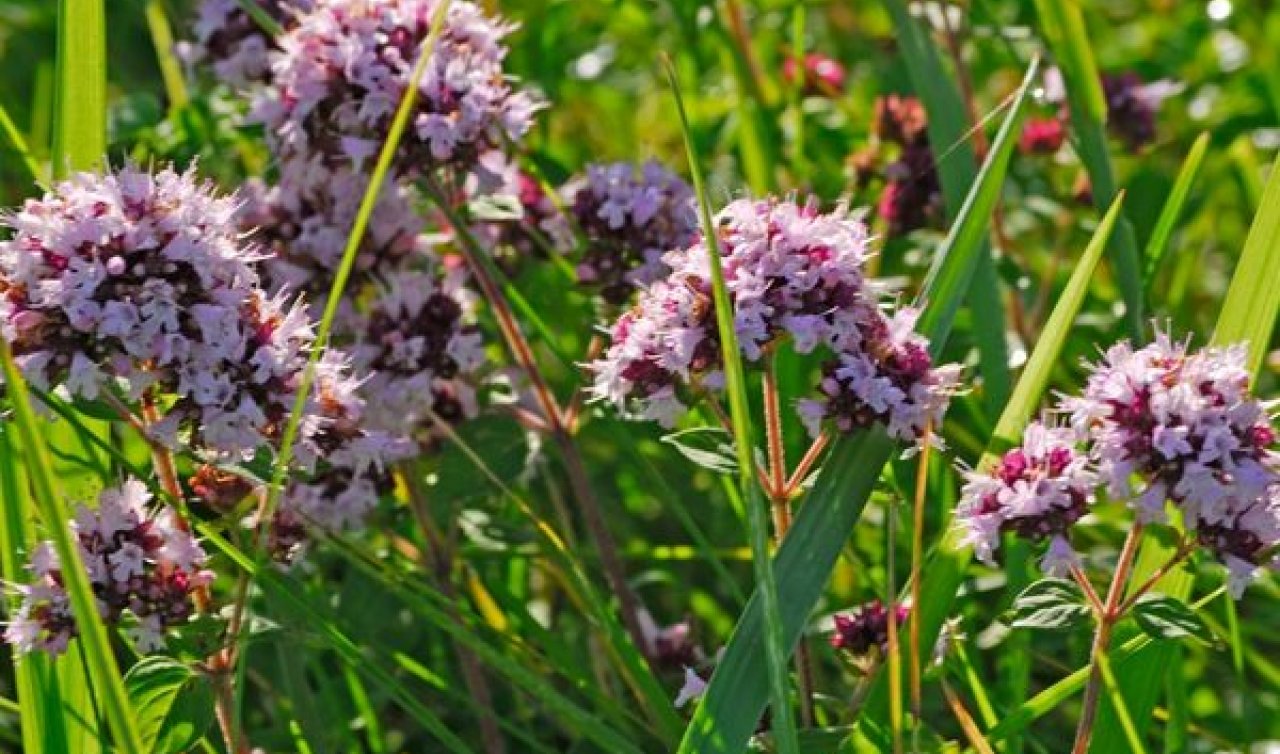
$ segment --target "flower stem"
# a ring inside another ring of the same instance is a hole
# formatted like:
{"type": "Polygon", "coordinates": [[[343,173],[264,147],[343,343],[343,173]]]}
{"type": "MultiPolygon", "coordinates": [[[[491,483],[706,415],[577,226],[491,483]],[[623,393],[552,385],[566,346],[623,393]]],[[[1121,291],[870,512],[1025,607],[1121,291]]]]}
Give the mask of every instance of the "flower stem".
{"type": "Polygon", "coordinates": [[[494,275],[493,264],[478,241],[448,199],[448,195],[436,181],[427,179],[427,191],[446,217],[459,241],[458,246],[494,315],[504,340],[514,359],[529,379],[536,400],[559,450],[588,532],[594,541],[606,579],[619,601],[622,622],[636,647],[646,659],[652,660],[651,651],[639,618],[640,602],[626,578],[616,543],[606,524],[600,505],[590,485],[585,466],[557,400],[541,372],[529,343],[520,328],[506,298],[494,275]]]}
{"type": "Polygon", "coordinates": [[[1098,623],[1091,650],[1090,661],[1091,670],[1083,701],[1082,715],[1078,726],[1072,754],[1087,754],[1096,718],[1098,703],[1103,685],[1102,663],[1105,663],[1114,626],[1124,614],[1121,609],[1124,603],[1123,596],[1126,583],[1141,540],[1143,525],[1139,522],[1130,530],[1123,547],[1102,611],[1098,617],[1098,623]]]}
{"type": "MultiPolygon", "coordinates": [[[[922,714],[922,665],[919,608],[920,604],[923,556],[924,500],[926,495],[931,444],[932,423],[926,423],[922,437],[922,448],[917,469],[915,497],[913,506],[912,557],[910,582],[911,606],[912,613],[909,618],[909,657],[911,710],[913,717],[913,751],[919,752],[919,737],[922,714]]],[[[891,612],[888,619],[891,623],[896,621],[896,613],[891,612]]]]}

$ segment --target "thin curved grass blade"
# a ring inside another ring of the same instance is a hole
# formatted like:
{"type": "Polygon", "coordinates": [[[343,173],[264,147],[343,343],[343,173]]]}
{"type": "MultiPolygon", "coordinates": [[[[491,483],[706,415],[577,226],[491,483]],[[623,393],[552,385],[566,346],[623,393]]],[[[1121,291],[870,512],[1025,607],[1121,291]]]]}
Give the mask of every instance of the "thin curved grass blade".
{"type": "Polygon", "coordinates": [[[1182,212],[1209,145],[1210,134],[1206,132],[1200,135],[1193,144],[1182,166],[1154,227],[1145,251],[1144,284],[1149,288],[1168,250],[1168,243],[1174,228],[1182,212]]]}

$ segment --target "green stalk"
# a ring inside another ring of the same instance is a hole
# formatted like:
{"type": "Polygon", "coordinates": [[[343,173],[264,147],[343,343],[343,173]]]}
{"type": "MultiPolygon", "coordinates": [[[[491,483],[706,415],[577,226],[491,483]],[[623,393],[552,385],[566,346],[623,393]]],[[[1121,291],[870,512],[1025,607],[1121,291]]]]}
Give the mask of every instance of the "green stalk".
{"type": "Polygon", "coordinates": [[[691,133],[681,91],[671,59],[664,57],[664,63],[679,115],[699,209],[704,238],[707,245],[717,323],[725,372],[739,473],[739,484],[746,500],[755,578],[762,595],[766,629],[765,650],[773,709],[773,730],[778,750],[784,754],[799,754],[797,734],[790,704],[787,657],[789,653],[784,644],[781,612],[768,542],[768,513],[763,495],[754,475],[753,438],[745,375],[736,336],[733,305],[726,286],[718,242],[718,232],[711,209],[699,158],[691,133]]]}
{"type": "Polygon", "coordinates": [[[64,177],[70,170],[90,169],[104,158],[106,150],[106,58],[104,0],[60,0],[58,7],[56,84],[55,91],[52,169],[54,178],[64,177]]]}

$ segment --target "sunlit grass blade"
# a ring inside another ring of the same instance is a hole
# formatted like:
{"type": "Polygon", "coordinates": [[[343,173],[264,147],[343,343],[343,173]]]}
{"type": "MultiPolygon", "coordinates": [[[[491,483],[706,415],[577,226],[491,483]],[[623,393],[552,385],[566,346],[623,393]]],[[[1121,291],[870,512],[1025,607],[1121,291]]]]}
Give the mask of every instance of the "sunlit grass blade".
{"type": "MultiPolygon", "coordinates": [[[[971,140],[973,124],[969,124],[961,93],[943,63],[938,50],[919,22],[910,15],[905,0],[888,0],[887,5],[897,31],[901,53],[913,85],[928,113],[927,128],[930,142],[938,152],[937,166],[947,217],[952,223],[959,217],[977,177],[979,166],[971,140]]],[[[977,340],[985,403],[993,417],[1008,399],[1011,381],[1009,373],[1004,309],[997,273],[986,238],[990,230],[990,215],[999,197],[998,193],[991,197],[991,206],[984,209],[983,222],[971,230],[975,235],[971,241],[981,244],[967,300],[975,318],[983,326],[973,328],[972,336],[977,340]]]]}
{"type": "MultiPolygon", "coordinates": [[[[1119,216],[1121,201],[1119,197],[1100,223],[1058,300],[996,426],[991,442],[978,467],[992,463],[1014,443],[1027,423],[1035,417],[1051,374],[1056,365],[1088,290],[1091,279],[1119,216]]],[[[927,575],[919,607],[912,611],[909,621],[920,620],[921,647],[924,652],[930,651],[943,623],[952,612],[958,589],[972,557],[972,550],[961,545],[961,534],[953,527],[943,525],[947,532],[924,567],[927,575]]],[[[867,701],[868,713],[882,719],[888,709],[884,683],[879,683],[867,701]]]]}
{"type": "MultiPolygon", "coordinates": [[[[1212,339],[1215,346],[1243,342],[1249,343],[1248,366],[1256,380],[1264,364],[1280,309],[1280,158],[1276,158],[1264,187],[1263,195],[1227,292],[1212,339]]],[[[1160,641],[1135,662],[1135,669],[1121,678],[1121,685],[1140,733],[1145,730],[1164,684],[1164,674],[1168,668],[1172,644],[1160,641]]],[[[1174,546],[1147,535],[1134,568],[1131,584],[1139,584],[1171,557],[1174,546]]],[[[1094,738],[1094,751],[1108,751],[1107,746],[1123,745],[1123,731],[1119,730],[1115,716],[1104,706],[1100,711],[1094,738]]],[[[1195,577],[1187,568],[1178,568],[1163,577],[1154,589],[1177,599],[1188,599],[1195,577]]]]}
{"type": "MultiPolygon", "coordinates": [[[[1100,211],[1111,204],[1117,192],[1113,166],[1108,150],[1106,130],[1107,106],[1080,4],[1055,0],[1036,0],[1035,4],[1042,31],[1062,73],[1076,138],[1076,149],[1089,177],[1094,204],[1100,211]]],[[[1122,218],[1113,236],[1111,250],[1113,270],[1125,303],[1125,318],[1130,336],[1140,341],[1144,331],[1144,292],[1141,261],[1134,231],[1127,219],[1122,218]]]]}
{"type": "Polygon", "coordinates": [[[0,129],[13,150],[21,159],[31,178],[38,181],[41,176],[41,169],[22,134],[3,105],[0,105],[0,129]]]}
{"type": "Polygon", "coordinates": [[[60,0],[58,7],[57,46],[57,62],[52,159],[52,170],[55,177],[64,176],[68,170],[89,169],[104,159],[106,150],[106,50],[104,0],[60,0]]]}
{"type": "MultiPolygon", "coordinates": [[[[774,561],[786,649],[794,647],[827,583],[839,555],[895,447],[882,429],[877,428],[836,443],[777,553],[774,561]]],[[[738,752],[746,745],[768,700],[768,677],[760,661],[765,644],[762,596],[759,587],[743,612],[681,744],[681,752],[738,752]]],[[[982,207],[992,205],[1004,179],[1004,168],[1017,137],[1017,128],[1031,78],[1027,78],[1006,118],[957,224],[966,229],[953,231],[956,240],[944,246],[934,264],[921,297],[925,305],[917,329],[929,339],[935,359],[945,344],[955,312],[964,300],[981,245],[971,240],[982,236],[971,228],[983,222],[982,207]]],[[[922,646],[931,646],[939,626],[934,626],[933,635],[923,634],[922,646]]]]}
{"type": "Polygon", "coordinates": [[[60,562],[64,564],[62,573],[90,670],[89,676],[119,748],[126,752],[144,752],[110,643],[108,634],[98,612],[97,601],[68,524],[70,517],[58,490],[38,421],[32,408],[26,385],[15,364],[8,342],[0,342],[0,357],[13,414],[13,422],[22,441],[24,465],[32,486],[37,510],[53,543],[60,562]]]}
{"type": "Polygon", "coordinates": [[[787,661],[789,649],[783,637],[782,616],[769,548],[768,517],[765,501],[754,475],[754,442],[745,374],[736,335],[736,319],[725,281],[717,239],[718,233],[674,67],[669,59],[664,59],[667,74],[677,106],[699,210],[704,239],[708,249],[717,325],[719,334],[739,472],[739,485],[747,507],[749,534],[756,582],[762,598],[765,628],[764,652],[773,712],[773,732],[778,750],[784,754],[798,752],[795,723],[791,710],[787,661]]]}
{"type": "Polygon", "coordinates": [[[165,88],[170,114],[182,109],[189,101],[181,65],[174,51],[174,41],[171,26],[162,0],[147,0],[145,16],[155,50],[157,61],[165,88]]]}
{"type": "MultiPolygon", "coordinates": [[[[25,751],[62,751],[68,748],[65,719],[61,713],[60,691],[50,658],[37,652],[27,657],[14,656],[14,674],[20,715],[21,737],[25,751]]],[[[26,479],[18,464],[17,449],[11,436],[13,427],[7,423],[0,423],[0,517],[0,575],[9,582],[22,583],[27,580],[26,562],[36,540],[33,525],[34,514],[26,492],[26,479]]],[[[18,603],[18,594],[12,593],[8,603],[7,615],[13,615],[18,603]]]]}
{"type": "Polygon", "coordinates": [[[283,29],[279,23],[269,15],[260,3],[255,0],[235,0],[241,8],[255,23],[272,37],[277,37],[283,34],[283,29]]]}
{"type": "Polygon", "coordinates": [[[1206,131],[1200,135],[1191,147],[1153,229],[1145,251],[1144,283],[1149,289],[1168,249],[1168,243],[1174,228],[1181,214],[1208,147],[1211,135],[1206,131]]]}

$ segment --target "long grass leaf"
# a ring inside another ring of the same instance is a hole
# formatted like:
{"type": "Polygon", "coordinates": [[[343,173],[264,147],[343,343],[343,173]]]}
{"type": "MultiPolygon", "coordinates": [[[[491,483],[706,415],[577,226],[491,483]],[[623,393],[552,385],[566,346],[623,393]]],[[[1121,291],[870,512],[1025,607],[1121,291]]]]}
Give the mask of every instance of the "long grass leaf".
{"type": "MultiPolygon", "coordinates": [[[[911,16],[904,0],[888,0],[887,5],[898,33],[901,54],[913,85],[926,109],[929,141],[939,150],[945,150],[937,165],[947,218],[953,222],[960,216],[978,173],[977,155],[970,140],[972,125],[967,121],[966,108],[959,89],[944,65],[938,49],[916,19],[911,16]]],[[[998,277],[986,237],[990,230],[990,220],[985,220],[971,231],[976,234],[973,240],[981,245],[967,300],[976,321],[982,322],[982,327],[972,329],[977,342],[985,405],[993,416],[1006,403],[1011,385],[1004,310],[998,277]]],[[[999,198],[997,194],[991,197],[991,210],[999,198]]]]}
{"type": "MultiPolygon", "coordinates": [[[[1081,8],[1078,3],[1059,0],[1036,0],[1035,4],[1042,32],[1059,65],[1066,88],[1072,123],[1076,134],[1076,149],[1089,176],[1093,200],[1099,211],[1112,204],[1117,191],[1114,170],[1108,150],[1106,133],[1107,107],[1081,8]]],[[[1144,331],[1144,314],[1142,270],[1136,238],[1131,223],[1122,218],[1112,238],[1111,251],[1113,269],[1125,303],[1125,318],[1131,338],[1141,339],[1144,331]]]]}
{"type": "MultiPolygon", "coordinates": [[[[851,531],[856,524],[885,464],[893,454],[894,446],[882,429],[877,428],[837,442],[776,556],[775,563],[786,647],[794,647],[851,531]]],[[[768,679],[759,659],[764,649],[764,621],[762,596],[758,588],[738,622],[680,747],[682,752],[738,752],[745,746],[766,703],[769,691],[768,679]]],[[[917,327],[930,341],[936,358],[944,345],[956,311],[964,299],[981,246],[977,243],[960,243],[959,239],[981,236],[972,230],[955,231],[957,241],[946,245],[936,260],[920,299],[926,303],[917,327]]],[[[982,208],[994,202],[994,194],[1000,192],[1031,78],[1026,79],[1000,131],[957,224],[964,226],[979,224],[982,208]]],[[[933,639],[923,634],[922,646],[931,646],[933,639]]]]}
{"type": "Polygon", "coordinates": [[[162,0],[147,0],[145,15],[166,92],[170,115],[186,106],[189,101],[181,65],[175,53],[172,29],[162,0]]]}
{"type": "Polygon", "coordinates": [[[1149,288],[1167,251],[1169,239],[1180,216],[1209,145],[1210,134],[1206,131],[1198,137],[1190,149],[1154,227],[1145,250],[1144,284],[1149,288]]]}
{"type": "Polygon", "coordinates": [[[787,660],[789,652],[784,639],[778,589],[769,550],[768,517],[765,501],[754,475],[754,443],[745,374],[737,341],[734,308],[727,289],[718,244],[718,230],[713,217],[699,158],[690,129],[682,95],[673,65],[666,59],[667,75],[675,98],[699,209],[704,241],[707,245],[715,309],[739,471],[739,485],[746,503],[749,533],[755,577],[762,600],[765,628],[764,652],[773,712],[773,728],[778,750],[786,754],[798,752],[795,724],[790,704],[787,660]]]}
{"type": "Polygon", "coordinates": [[[6,109],[0,104],[0,127],[13,150],[18,154],[30,177],[34,180],[41,180],[41,170],[25,139],[6,109]]]}
{"type": "Polygon", "coordinates": [[[106,49],[104,0],[59,0],[57,28],[57,59],[52,160],[53,175],[59,178],[69,171],[92,168],[106,156],[106,49]]]}
{"type": "Polygon", "coordinates": [[[101,619],[93,589],[68,525],[70,518],[57,487],[48,453],[25,383],[15,364],[8,342],[0,339],[0,359],[13,412],[13,422],[22,441],[25,464],[35,495],[35,502],[61,563],[64,582],[90,669],[90,680],[100,700],[119,748],[124,751],[142,754],[144,750],[110,644],[106,628],[101,619]]]}

